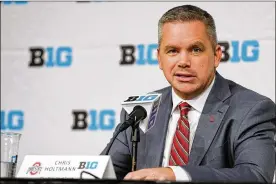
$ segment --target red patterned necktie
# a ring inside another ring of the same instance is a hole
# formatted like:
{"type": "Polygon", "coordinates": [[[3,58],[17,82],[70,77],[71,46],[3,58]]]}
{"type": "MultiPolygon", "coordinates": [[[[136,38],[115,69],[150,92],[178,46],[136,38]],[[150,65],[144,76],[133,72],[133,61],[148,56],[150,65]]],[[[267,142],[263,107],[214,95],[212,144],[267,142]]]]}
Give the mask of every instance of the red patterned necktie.
{"type": "Polygon", "coordinates": [[[180,119],[179,117],[177,128],[173,139],[173,143],[171,149],[171,153],[169,161],[169,165],[171,166],[178,165],[184,165],[188,164],[189,158],[189,142],[190,128],[187,115],[191,107],[188,103],[184,102],[181,102],[178,106],[180,110],[180,119]]]}

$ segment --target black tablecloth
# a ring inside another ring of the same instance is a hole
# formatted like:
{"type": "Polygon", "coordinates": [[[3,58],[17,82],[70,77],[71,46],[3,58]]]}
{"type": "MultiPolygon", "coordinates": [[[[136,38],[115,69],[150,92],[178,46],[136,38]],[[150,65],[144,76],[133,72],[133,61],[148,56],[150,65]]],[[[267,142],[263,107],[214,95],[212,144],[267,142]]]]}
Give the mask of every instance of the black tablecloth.
{"type": "MultiPolygon", "coordinates": [[[[0,184],[120,184],[157,184],[165,184],[172,183],[176,184],[183,183],[199,184],[198,182],[172,182],[166,181],[162,182],[156,181],[136,181],[116,180],[108,180],[104,179],[100,180],[94,179],[33,179],[25,178],[27,179],[17,178],[0,178],[0,184]]],[[[200,182],[200,184],[206,184],[222,183],[224,184],[230,182],[200,182]]],[[[244,182],[240,182],[242,183],[244,184],[244,182]]],[[[237,184],[237,182],[234,183],[237,184]]]]}

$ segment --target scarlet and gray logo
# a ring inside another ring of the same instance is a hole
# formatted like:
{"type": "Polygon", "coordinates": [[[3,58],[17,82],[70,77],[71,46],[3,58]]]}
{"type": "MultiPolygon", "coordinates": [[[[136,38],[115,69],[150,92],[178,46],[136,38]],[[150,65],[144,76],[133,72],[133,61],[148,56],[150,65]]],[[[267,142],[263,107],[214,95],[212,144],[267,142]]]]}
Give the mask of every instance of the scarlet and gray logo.
{"type": "Polygon", "coordinates": [[[34,166],[29,167],[29,168],[26,174],[30,173],[31,175],[35,175],[40,173],[42,169],[41,164],[40,162],[36,162],[32,165],[34,166]]]}

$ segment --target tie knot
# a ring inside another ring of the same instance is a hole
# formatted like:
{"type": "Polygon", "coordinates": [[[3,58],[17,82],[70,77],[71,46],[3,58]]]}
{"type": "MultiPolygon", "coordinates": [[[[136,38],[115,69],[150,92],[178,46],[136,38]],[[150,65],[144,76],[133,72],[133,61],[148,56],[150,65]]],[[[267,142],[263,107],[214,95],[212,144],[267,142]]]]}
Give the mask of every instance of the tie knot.
{"type": "Polygon", "coordinates": [[[180,113],[182,116],[186,116],[187,118],[188,113],[191,108],[191,106],[186,102],[182,102],[177,106],[179,106],[180,112],[180,113]]]}

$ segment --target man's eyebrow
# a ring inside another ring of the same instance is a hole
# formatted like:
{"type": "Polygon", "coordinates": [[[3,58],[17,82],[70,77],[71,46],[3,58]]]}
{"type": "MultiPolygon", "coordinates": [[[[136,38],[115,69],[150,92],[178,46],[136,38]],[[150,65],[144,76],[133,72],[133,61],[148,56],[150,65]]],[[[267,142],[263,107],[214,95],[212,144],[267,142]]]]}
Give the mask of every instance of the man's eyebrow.
{"type": "MultiPolygon", "coordinates": [[[[205,48],[205,46],[203,42],[199,41],[195,41],[195,42],[189,44],[188,47],[189,48],[195,47],[195,46],[203,48],[205,48]]],[[[164,50],[175,49],[180,48],[178,46],[172,45],[166,45],[164,48],[164,50]]]]}
{"type": "Polygon", "coordinates": [[[177,47],[178,46],[171,45],[167,45],[163,48],[166,50],[174,48],[175,50],[177,47]]]}
{"type": "Polygon", "coordinates": [[[192,43],[187,47],[191,48],[190,47],[198,46],[201,47],[205,47],[205,46],[201,41],[197,41],[192,43]]]}

